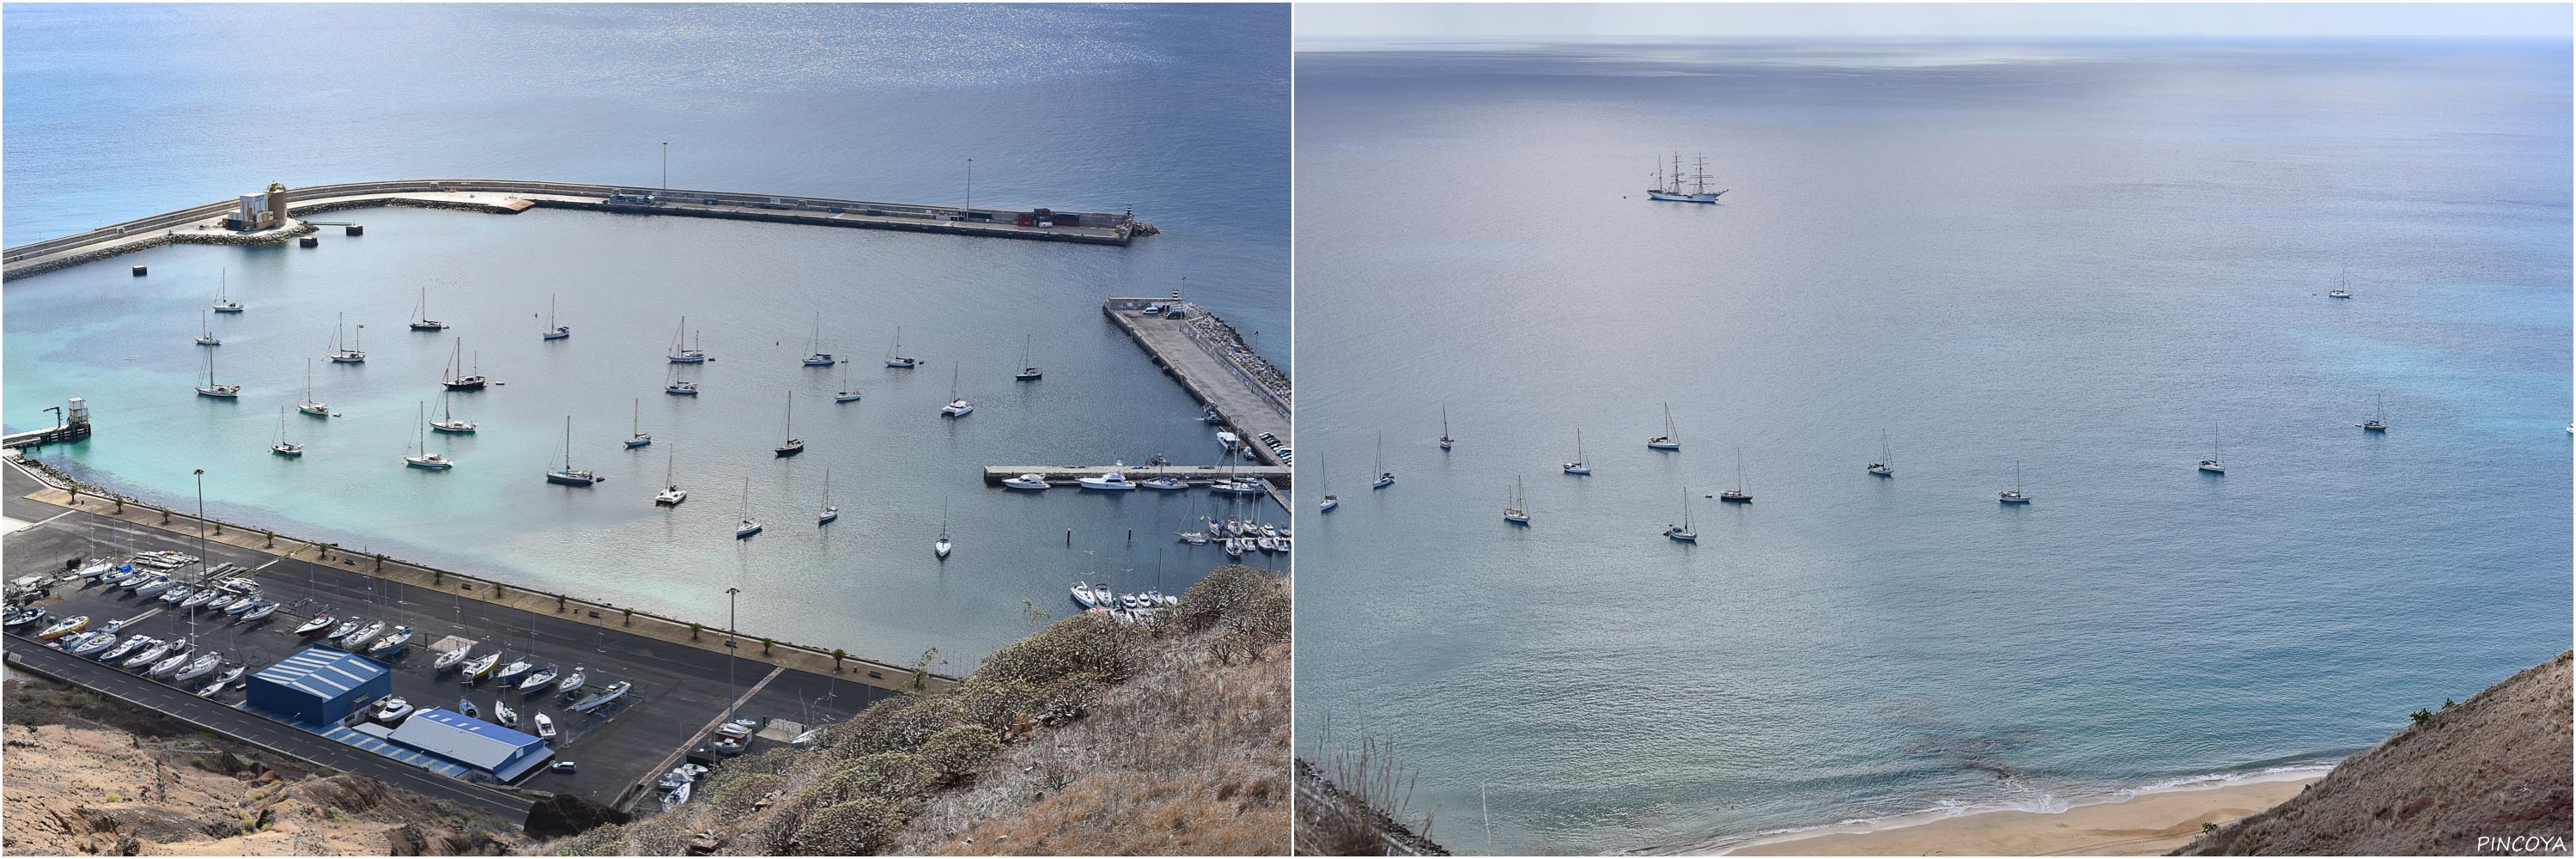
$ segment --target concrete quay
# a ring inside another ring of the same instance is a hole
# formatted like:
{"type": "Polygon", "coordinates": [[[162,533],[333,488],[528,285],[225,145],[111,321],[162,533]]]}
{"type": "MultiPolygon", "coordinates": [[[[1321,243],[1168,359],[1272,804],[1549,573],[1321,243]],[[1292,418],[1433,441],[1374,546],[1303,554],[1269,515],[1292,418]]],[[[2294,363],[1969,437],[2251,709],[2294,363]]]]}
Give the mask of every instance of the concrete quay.
{"type": "Polygon", "coordinates": [[[1103,303],[1103,315],[1132,340],[1199,402],[1217,407],[1229,429],[1241,437],[1250,456],[1264,465],[1283,465],[1257,437],[1266,431],[1286,443],[1294,443],[1287,393],[1254,383],[1255,373],[1230,358],[1222,357],[1203,344],[1193,323],[1204,312],[1192,309],[1191,319],[1176,320],[1160,315],[1145,315],[1141,309],[1152,304],[1170,304],[1169,299],[1143,298],[1108,298],[1103,303]]]}
{"type": "Polygon", "coordinates": [[[1213,482],[1231,477],[1271,481],[1284,485],[1292,480],[1292,469],[1280,466],[1222,466],[1206,465],[1180,466],[1111,465],[1107,466],[1019,465],[1015,466],[987,466],[983,472],[986,485],[999,485],[1002,481],[1024,474],[1036,474],[1059,489],[1077,488],[1078,480],[1116,472],[1126,475],[1131,482],[1167,475],[1177,478],[1194,487],[1204,487],[1213,482]]]}

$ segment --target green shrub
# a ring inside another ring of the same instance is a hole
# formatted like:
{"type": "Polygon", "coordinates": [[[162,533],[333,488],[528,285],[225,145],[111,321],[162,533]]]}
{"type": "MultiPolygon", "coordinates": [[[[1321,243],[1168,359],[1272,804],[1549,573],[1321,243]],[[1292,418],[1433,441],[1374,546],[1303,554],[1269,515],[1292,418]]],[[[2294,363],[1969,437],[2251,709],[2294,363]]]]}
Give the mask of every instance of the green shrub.
{"type": "Polygon", "coordinates": [[[982,725],[968,724],[947,728],[933,735],[921,745],[920,756],[945,777],[954,779],[973,774],[1000,753],[1001,745],[998,733],[982,725]]]}
{"type": "Polygon", "coordinates": [[[795,835],[802,851],[810,855],[851,856],[876,854],[889,846],[893,835],[902,822],[898,804],[882,798],[866,797],[831,805],[807,816],[795,835]]]}

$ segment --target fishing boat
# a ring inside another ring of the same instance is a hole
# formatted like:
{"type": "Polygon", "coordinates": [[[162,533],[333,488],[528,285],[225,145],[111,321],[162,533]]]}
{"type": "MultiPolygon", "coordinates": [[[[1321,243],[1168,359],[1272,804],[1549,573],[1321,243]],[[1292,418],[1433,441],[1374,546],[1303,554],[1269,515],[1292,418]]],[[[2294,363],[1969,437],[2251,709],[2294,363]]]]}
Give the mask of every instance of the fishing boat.
{"type": "Polygon", "coordinates": [[[746,476],[744,483],[742,511],[734,536],[738,539],[746,539],[760,532],[763,526],[751,517],[748,511],[749,480],[746,476]]]}
{"type": "Polygon", "coordinates": [[[483,656],[468,659],[461,668],[461,676],[468,682],[477,681],[489,676],[499,663],[503,654],[497,651],[483,656]]]}
{"type": "Polygon", "coordinates": [[[1041,474],[1029,473],[1010,478],[1005,478],[1001,484],[1008,489],[1034,491],[1043,491],[1050,488],[1050,484],[1046,482],[1041,474]]]}
{"type": "Polygon", "coordinates": [[[1564,473],[1572,475],[1590,475],[1592,472],[1585,458],[1579,427],[1575,431],[1577,446],[1577,454],[1573,460],[1564,464],[1562,469],[1564,473]]]}
{"type": "Polygon", "coordinates": [[[457,708],[459,713],[469,718],[479,719],[483,712],[469,700],[460,697],[457,708]]]}
{"type": "Polygon", "coordinates": [[[1882,456],[1876,461],[1867,464],[1868,473],[1883,477],[1893,477],[1892,448],[1889,444],[1885,430],[1882,435],[1882,456]]]}
{"type": "MultiPolygon", "coordinates": [[[[366,359],[366,353],[354,342],[344,347],[343,339],[346,335],[345,314],[341,314],[341,323],[335,330],[328,355],[333,363],[363,363],[366,359]]],[[[358,325],[358,340],[362,341],[364,325],[358,325]]]]}
{"type": "Polygon", "coordinates": [[[2211,457],[2200,461],[2197,466],[2200,472],[2224,475],[2225,469],[2218,452],[2218,433],[2214,428],[2213,433],[2213,451],[2211,457]]]}
{"type": "Polygon", "coordinates": [[[1705,171],[1706,160],[1705,155],[1698,157],[1695,172],[1687,175],[1682,172],[1681,157],[1677,151],[1673,157],[1670,174],[1665,173],[1662,163],[1658,163],[1655,186],[1646,191],[1650,200],[1708,204],[1714,204],[1727,190],[1722,190],[1712,193],[1707,191],[1708,177],[1705,171]],[[1691,184],[1686,190],[1685,181],[1691,184]]]}
{"type": "Polygon", "coordinates": [[[574,712],[590,712],[618,698],[627,692],[632,686],[632,682],[621,680],[599,690],[591,693],[574,702],[570,707],[574,712]]]}
{"type": "Polygon", "coordinates": [[[458,647],[439,656],[432,663],[434,673],[441,673],[461,665],[467,660],[471,658],[472,644],[469,643],[458,647]]]}
{"type": "Polygon", "coordinates": [[[534,664],[522,659],[510,662],[492,675],[495,682],[502,686],[510,686],[519,678],[536,668],[534,664]]]}
{"type": "Polygon", "coordinates": [[[1693,526],[1688,492],[1686,487],[1682,490],[1683,511],[1684,515],[1682,524],[1676,525],[1669,525],[1664,535],[1676,541],[1695,543],[1698,536],[1693,526]]]}
{"type": "Polygon", "coordinates": [[[842,378],[841,389],[834,394],[834,402],[843,403],[858,401],[862,398],[862,393],[858,387],[850,384],[848,376],[848,366],[845,362],[842,368],[842,378]]]}
{"type": "Polygon", "coordinates": [[[219,294],[218,301],[212,305],[211,310],[216,313],[242,313],[246,309],[243,305],[228,298],[228,268],[219,271],[219,294]]]}
{"type": "Polygon", "coordinates": [[[210,652],[196,658],[175,673],[172,678],[176,682],[184,683],[207,675],[221,668],[223,661],[220,653],[210,652]]]}
{"type": "Polygon", "coordinates": [[[1531,519],[1522,486],[1521,478],[1517,475],[1509,504],[1502,510],[1502,516],[1507,522],[1523,525],[1529,524],[1531,519]]]}
{"type": "Polygon", "coordinates": [[[1754,498],[1744,490],[1743,471],[1741,451],[1740,445],[1737,450],[1738,468],[1738,479],[1736,487],[1718,494],[1719,500],[1730,503],[1750,503],[1754,498]]]}
{"type": "Polygon", "coordinates": [[[561,679],[558,684],[557,691],[564,695],[566,700],[570,700],[586,683],[586,668],[577,666],[575,670],[561,679]]]}
{"type": "Polygon", "coordinates": [[[545,479],[548,483],[572,486],[592,486],[601,479],[592,470],[579,470],[571,468],[570,448],[571,418],[568,414],[563,448],[563,467],[546,472],[545,479]]]}
{"type": "Polygon", "coordinates": [[[547,328],[542,334],[542,339],[548,341],[568,338],[571,332],[568,326],[558,325],[555,318],[556,304],[554,295],[550,293],[547,328]]]}
{"type": "Polygon", "coordinates": [[[205,312],[201,310],[201,334],[194,340],[198,345],[207,346],[221,346],[221,341],[212,334],[205,312]]]}
{"type": "Polygon", "coordinates": [[[1024,345],[1023,368],[1013,377],[1019,381],[1034,381],[1042,378],[1043,372],[1041,368],[1033,364],[1031,349],[1032,338],[1024,335],[1024,345]]]}
{"type": "Polygon", "coordinates": [[[1664,403],[1665,426],[1663,434],[1648,440],[1646,444],[1650,449],[1669,451],[1681,450],[1676,427],[1668,403],[1664,403]]]}
{"type": "Polygon", "coordinates": [[[830,471],[827,466],[824,483],[821,510],[818,516],[818,526],[828,524],[836,520],[840,514],[839,508],[831,503],[830,482],[830,471]]]}
{"type": "Polygon", "coordinates": [[[529,674],[517,687],[523,696],[532,696],[555,683],[560,674],[556,665],[548,665],[529,674]]]}
{"type": "Polygon", "coordinates": [[[438,471],[450,469],[455,465],[454,461],[439,453],[428,452],[426,444],[427,434],[427,426],[425,422],[425,402],[421,402],[418,407],[416,419],[421,427],[418,442],[420,453],[411,454],[411,443],[407,442],[405,461],[407,467],[438,471]]]}
{"type": "Polygon", "coordinates": [[[336,622],[334,617],[326,612],[314,616],[294,630],[294,634],[298,636],[307,636],[322,632],[328,631],[336,622]]]}
{"type": "Polygon", "coordinates": [[[2377,397],[2378,405],[2374,417],[2356,425],[2354,425],[2367,431],[2382,432],[2387,431],[2388,427],[2384,420],[2384,394],[2377,397]]]}
{"type": "Polygon", "coordinates": [[[365,648],[391,625],[383,621],[377,621],[343,639],[340,643],[342,649],[354,652],[364,652],[365,648]]]}
{"type": "Polygon", "coordinates": [[[465,372],[464,355],[461,349],[461,337],[456,342],[449,364],[443,370],[441,384],[449,390],[480,390],[486,387],[488,379],[479,373],[479,352],[476,357],[473,370],[470,374],[465,372]]]}
{"type": "Polygon", "coordinates": [[[2013,488],[1998,492],[1999,503],[2006,504],[2030,504],[2031,498],[2022,491],[2021,467],[2016,459],[2015,468],[2015,483],[2013,488]]]}
{"type": "Polygon", "coordinates": [[[278,431],[277,442],[271,447],[274,454],[292,457],[299,457],[304,453],[303,444],[287,442],[285,424],[285,407],[281,405],[279,410],[278,431]]]}
{"type": "Polygon", "coordinates": [[[497,722],[503,726],[515,728],[519,722],[517,712],[508,706],[505,699],[496,698],[493,707],[497,722]]]}
{"type": "Polygon", "coordinates": [[[654,502],[657,506],[676,506],[686,500],[687,491],[678,486],[673,478],[673,469],[675,462],[675,449],[671,449],[670,456],[666,458],[666,470],[665,489],[655,495],[654,502]]]}
{"type": "Polygon", "coordinates": [[[643,447],[651,444],[653,440],[651,434],[640,431],[640,398],[634,401],[634,410],[630,425],[631,437],[624,443],[626,448],[631,449],[643,447]]]}
{"type": "Polygon", "coordinates": [[[1081,488],[1087,490],[1116,491],[1132,491],[1136,485],[1127,481],[1123,472],[1112,470],[1100,475],[1079,478],[1078,483],[1081,488]]]}
{"type": "Polygon", "coordinates": [[[893,350],[885,361],[885,367],[908,369],[919,367],[923,362],[916,358],[903,356],[900,341],[900,325],[895,327],[895,340],[893,350]]]}
{"type": "Polygon", "coordinates": [[[957,368],[952,368],[952,401],[941,409],[940,415],[949,418],[960,418],[973,411],[974,406],[966,399],[957,394],[957,368]]]}
{"type": "Polygon", "coordinates": [[[425,286],[420,291],[412,321],[408,322],[409,329],[415,331],[440,331],[449,327],[447,323],[427,318],[426,311],[425,286]]]}
{"type": "Polygon", "coordinates": [[[689,364],[704,363],[707,359],[705,352],[699,348],[683,348],[687,332],[685,316],[680,319],[679,329],[675,333],[675,337],[667,357],[670,363],[679,364],[689,364]]]}
{"type": "Polygon", "coordinates": [[[819,336],[820,320],[818,311],[815,315],[814,332],[810,354],[802,361],[804,366],[831,366],[839,362],[833,354],[820,352],[819,336]]]}
{"type": "Polygon", "coordinates": [[[1383,442],[1381,433],[1378,439],[1372,462],[1372,471],[1377,473],[1372,485],[1372,490],[1385,488],[1395,482],[1395,475],[1390,471],[1384,469],[1382,463],[1382,456],[1383,442]]]}
{"type": "Polygon", "coordinates": [[[431,420],[429,424],[431,430],[438,432],[452,434],[474,434],[479,426],[473,421],[454,418],[452,412],[452,397],[443,391],[442,396],[442,416],[438,419],[431,420]]]}
{"type": "Polygon", "coordinates": [[[533,715],[533,720],[537,730],[537,736],[542,739],[551,739],[557,735],[557,730],[553,722],[548,715],[541,712],[533,715]]]}
{"type": "Polygon", "coordinates": [[[415,632],[407,626],[396,626],[393,632],[375,643],[368,651],[369,655],[381,658],[389,657],[399,653],[413,640],[415,632]]]}
{"type": "Polygon", "coordinates": [[[797,455],[803,452],[805,445],[802,440],[794,436],[792,429],[792,414],[793,394],[791,390],[787,395],[784,424],[786,437],[784,443],[774,448],[774,457],[785,457],[797,455]]]}
{"type": "Polygon", "coordinates": [[[207,385],[195,388],[199,395],[212,398],[229,399],[237,398],[242,390],[241,386],[219,384],[215,381],[214,366],[214,351],[205,352],[208,378],[207,385]]]}

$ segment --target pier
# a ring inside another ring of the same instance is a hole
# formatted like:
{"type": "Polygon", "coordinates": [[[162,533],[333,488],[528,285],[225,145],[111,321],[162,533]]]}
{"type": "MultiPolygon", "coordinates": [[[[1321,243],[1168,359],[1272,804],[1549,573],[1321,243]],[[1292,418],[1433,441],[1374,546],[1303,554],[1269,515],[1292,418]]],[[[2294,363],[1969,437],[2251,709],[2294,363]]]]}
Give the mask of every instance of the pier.
{"type": "Polygon", "coordinates": [[[1126,246],[1134,238],[1158,232],[1130,215],[1034,209],[1030,211],[849,200],[822,197],[493,179],[424,179],[309,186],[285,190],[287,223],[253,233],[228,230],[223,225],[237,202],[224,200],[0,250],[0,280],[9,280],[171,243],[256,244],[280,242],[315,232],[314,225],[296,219],[337,210],[389,206],[455,209],[508,215],[534,208],[556,208],[644,215],[666,215],[1126,246]]]}
{"type": "Polygon", "coordinates": [[[1038,474],[1044,480],[1061,488],[1077,488],[1079,480],[1116,472],[1125,473],[1132,481],[1167,475],[1180,479],[1193,487],[1203,487],[1214,481],[1231,478],[1267,481],[1277,486],[1291,483],[1292,469],[1281,466],[1163,466],[1157,467],[1126,465],[1094,466],[1024,465],[1020,466],[989,466],[984,469],[984,480],[987,485],[998,485],[1004,480],[1024,474],[1038,474]]]}
{"type": "Polygon", "coordinates": [[[1212,342],[1231,331],[1197,307],[1169,299],[1118,297],[1104,300],[1103,315],[1149,354],[1150,358],[1199,402],[1217,408],[1227,429],[1240,436],[1248,456],[1268,466],[1284,466],[1258,437],[1269,432],[1286,444],[1293,444],[1289,397],[1284,375],[1232,344],[1212,342]],[[1142,312],[1151,305],[1178,306],[1188,309],[1184,318],[1142,312]]]}
{"type": "Polygon", "coordinates": [[[45,444],[78,441],[92,435],[92,419],[83,398],[73,397],[62,407],[50,407],[45,410],[61,413],[57,426],[9,434],[0,438],[0,448],[14,450],[41,446],[45,444]]]}

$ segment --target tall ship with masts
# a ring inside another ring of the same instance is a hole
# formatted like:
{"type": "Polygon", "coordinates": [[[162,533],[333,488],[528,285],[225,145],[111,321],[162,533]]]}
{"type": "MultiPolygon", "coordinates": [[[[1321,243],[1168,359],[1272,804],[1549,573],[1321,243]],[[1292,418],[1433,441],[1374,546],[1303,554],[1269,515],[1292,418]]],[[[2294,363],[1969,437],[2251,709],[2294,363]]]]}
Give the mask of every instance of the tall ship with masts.
{"type": "Polygon", "coordinates": [[[1680,153],[1675,151],[1669,173],[1659,164],[1656,172],[1655,185],[1646,191],[1651,200],[1712,204],[1727,190],[1708,191],[1708,175],[1705,170],[1707,160],[1704,155],[1698,157],[1693,173],[1684,174],[1680,153]]]}

